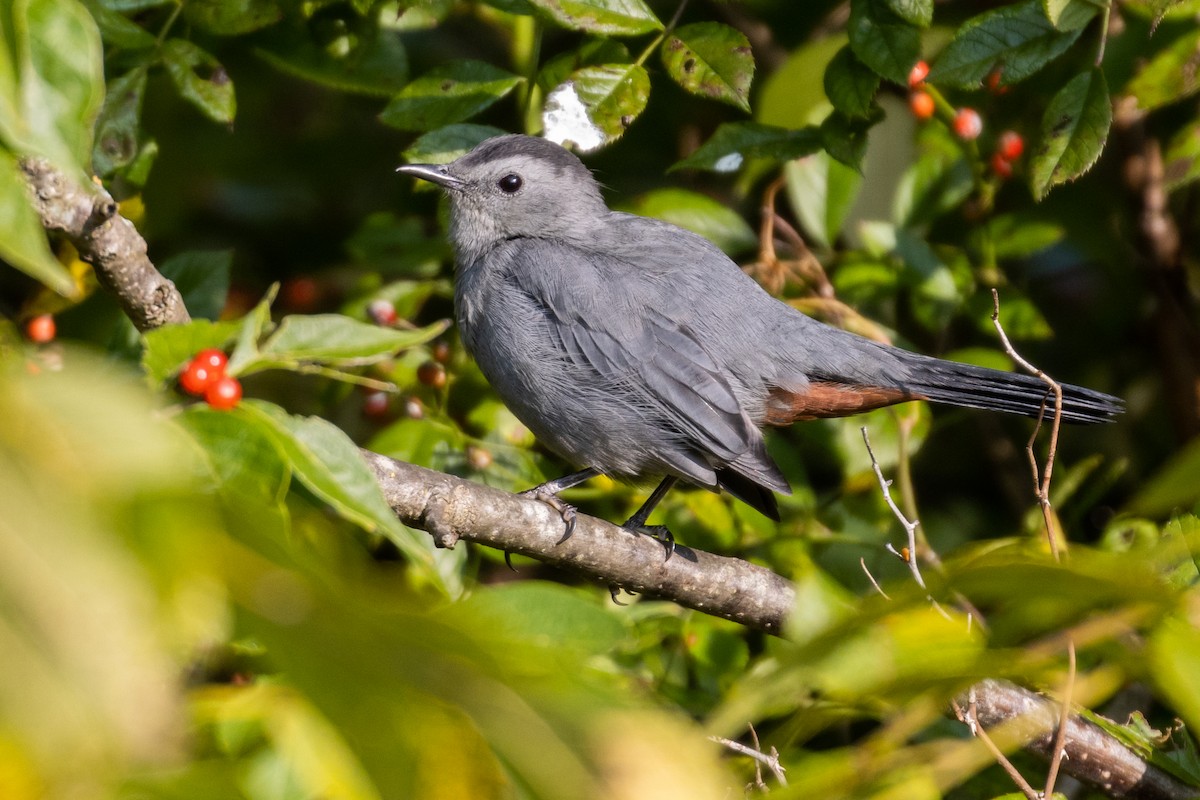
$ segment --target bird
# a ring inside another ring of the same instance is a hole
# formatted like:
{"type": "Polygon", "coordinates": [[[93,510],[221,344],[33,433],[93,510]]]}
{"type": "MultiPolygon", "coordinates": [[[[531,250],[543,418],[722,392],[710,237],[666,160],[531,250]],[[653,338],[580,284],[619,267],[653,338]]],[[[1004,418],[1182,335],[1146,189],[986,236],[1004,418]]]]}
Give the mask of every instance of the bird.
{"type": "MultiPolygon", "coordinates": [[[[662,478],[658,486],[622,527],[665,537],[674,546],[669,530],[645,524],[654,508],[678,481],[728,493],[777,522],[780,518],[776,494],[791,494],[789,481],[767,451],[763,430],[806,420],[850,415],[915,400],[1037,417],[1045,413],[1050,390],[1041,378],[938,359],[871,340],[817,321],[769,294],[708,239],[661,220],[610,210],[591,171],[569,150],[545,138],[511,134],[487,139],[449,164],[404,164],[397,171],[438,185],[449,198],[449,237],[455,256],[455,315],[462,342],[500,398],[545,447],[581,469],[524,492],[556,508],[567,525],[564,541],[575,528],[575,511],[558,494],[600,474],[623,479],[662,478]]],[[[1120,398],[1078,386],[1063,385],[1062,420],[1079,423],[1107,422],[1124,410],[1120,398]]]]}

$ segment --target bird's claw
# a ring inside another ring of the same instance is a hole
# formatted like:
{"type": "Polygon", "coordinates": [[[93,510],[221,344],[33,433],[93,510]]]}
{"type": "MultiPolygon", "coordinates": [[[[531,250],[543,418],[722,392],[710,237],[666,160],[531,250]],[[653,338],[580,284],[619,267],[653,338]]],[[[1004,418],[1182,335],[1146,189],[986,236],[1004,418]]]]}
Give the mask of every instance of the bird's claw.
{"type": "Polygon", "coordinates": [[[637,534],[644,534],[661,542],[665,548],[666,554],[664,561],[669,561],[674,553],[676,548],[675,538],[671,531],[664,525],[640,525],[634,526],[627,522],[623,527],[628,530],[637,534]]]}
{"type": "Polygon", "coordinates": [[[559,513],[565,525],[565,532],[557,544],[561,544],[571,537],[575,530],[577,522],[577,513],[575,507],[562,500],[558,495],[540,486],[520,493],[520,495],[533,498],[549,506],[559,513]]]}

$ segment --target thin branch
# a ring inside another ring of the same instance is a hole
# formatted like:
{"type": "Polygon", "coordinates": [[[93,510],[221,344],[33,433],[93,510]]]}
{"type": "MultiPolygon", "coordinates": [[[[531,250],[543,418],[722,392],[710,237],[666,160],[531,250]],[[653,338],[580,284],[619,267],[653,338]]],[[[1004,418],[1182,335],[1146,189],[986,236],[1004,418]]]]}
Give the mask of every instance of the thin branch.
{"type": "Polygon", "coordinates": [[[919,520],[909,521],[892,496],[890,491],[891,481],[885,478],[871,446],[866,426],[861,426],[860,430],[873,469],[885,501],[906,532],[907,542],[906,552],[897,554],[894,548],[888,548],[907,563],[915,581],[923,590],[927,588],[919,567],[917,556],[916,530],[919,525],[919,520]]]}
{"type": "Polygon", "coordinates": [[[1047,797],[1052,797],[1062,760],[1065,756],[1065,745],[1076,672],[1076,654],[1074,642],[1068,641],[1068,672],[1062,698],[1058,729],[1055,739],[1051,761],[1043,794],[1047,797]]]}
{"type": "Polygon", "coordinates": [[[778,752],[773,746],[769,754],[757,749],[757,741],[755,747],[748,746],[733,740],[717,736],[709,736],[710,740],[720,744],[730,750],[754,759],[758,764],[765,765],[784,788],[788,785],[785,774],[785,768],[780,764],[778,752]]]}
{"type": "Polygon", "coordinates": [[[1030,800],[1040,800],[1039,794],[1024,778],[988,733],[984,726],[979,722],[977,701],[975,687],[971,687],[967,696],[967,708],[964,714],[957,704],[954,706],[959,718],[967,724],[971,732],[985,747],[991,754],[996,762],[1002,767],[1019,790],[1030,800]]]}

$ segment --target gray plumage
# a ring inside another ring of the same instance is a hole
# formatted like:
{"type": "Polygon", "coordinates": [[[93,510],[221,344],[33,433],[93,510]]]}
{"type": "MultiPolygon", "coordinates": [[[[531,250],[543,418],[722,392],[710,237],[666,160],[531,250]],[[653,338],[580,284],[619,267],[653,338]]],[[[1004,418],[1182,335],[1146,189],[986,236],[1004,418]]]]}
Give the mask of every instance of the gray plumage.
{"type": "MultiPolygon", "coordinates": [[[[773,492],[790,493],[787,481],[765,450],[761,427],[815,417],[844,415],[914,398],[1036,416],[1047,394],[1039,379],[938,360],[882,345],[817,322],[770,296],[707,239],[661,221],[608,210],[592,175],[574,155],[547,140],[515,135],[490,139],[448,166],[412,165],[399,170],[444,186],[451,200],[451,238],[457,258],[456,314],[463,341],[500,397],[546,446],[574,464],[617,476],[670,475],[713,490],[723,488],[777,519],[773,492]]],[[[1119,399],[1076,387],[1065,387],[1064,418],[1081,422],[1105,421],[1122,409],[1119,399]]]]}

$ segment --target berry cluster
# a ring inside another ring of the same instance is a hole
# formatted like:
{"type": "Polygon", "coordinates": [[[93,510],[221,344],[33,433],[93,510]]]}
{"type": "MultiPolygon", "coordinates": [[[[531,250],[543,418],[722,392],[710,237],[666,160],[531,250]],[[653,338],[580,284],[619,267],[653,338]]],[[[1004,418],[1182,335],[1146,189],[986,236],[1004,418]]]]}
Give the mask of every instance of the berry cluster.
{"type": "Polygon", "coordinates": [[[227,358],[225,353],[216,349],[205,349],[196,354],[180,374],[178,381],[180,386],[187,394],[203,398],[215,410],[229,410],[236,406],[242,397],[242,386],[235,376],[226,374],[227,358]]]}
{"type": "MultiPolygon", "coordinates": [[[[922,60],[915,63],[908,76],[910,110],[918,120],[927,120],[933,117],[937,109],[937,100],[932,89],[926,82],[930,69],[928,63],[922,60]]],[[[996,149],[991,158],[990,164],[993,174],[1002,181],[1012,176],[1014,163],[1018,160],[1023,152],[1024,144],[1022,137],[1014,131],[1005,131],[998,139],[996,149]]],[[[953,111],[950,126],[956,136],[964,141],[975,141],[983,132],[983,119],[976,110],[968,107],[963,107],[953,111]]],[[[1008,87],[1002,84],[999,70],[989,73],[986,85],[992,94],[1002,94],[1008,92],[1008,87]]]]}

